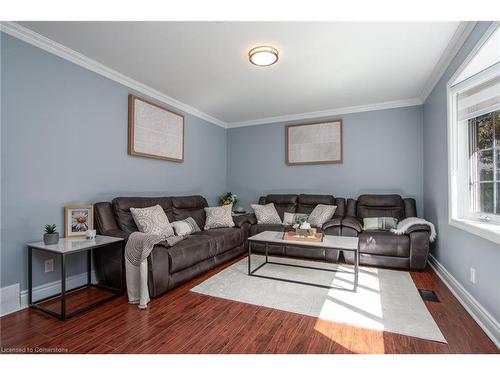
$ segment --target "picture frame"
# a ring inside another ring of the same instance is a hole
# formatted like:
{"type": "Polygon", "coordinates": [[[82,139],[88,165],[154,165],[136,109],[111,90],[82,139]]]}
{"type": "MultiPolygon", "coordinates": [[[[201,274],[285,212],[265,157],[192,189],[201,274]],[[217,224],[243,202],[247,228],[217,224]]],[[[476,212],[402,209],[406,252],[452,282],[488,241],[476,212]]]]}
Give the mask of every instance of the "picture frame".
{"type": "Polygon", "coordinates": [[[130,94],[128,101],[128,154],[132,156],[137,156],[172,161],[182,163],[184,160],[184,135],[185,131],[184,116],[145,99],[130,94]]]}
{"type": "Polygon", "coordinates": [[[285,160],[287,165],[305,165],[339,163],[343,163],[343,123],[342,119],[336,119],[317,123],[295,124],[285,126],[285,160]]]}
{"type": "Polygon", "coordinates": [[[65,213],[65,237],[85,237],[86,231],[94,228],[94,220],[93,205],[68,205],[64,207],[65,213]]]}

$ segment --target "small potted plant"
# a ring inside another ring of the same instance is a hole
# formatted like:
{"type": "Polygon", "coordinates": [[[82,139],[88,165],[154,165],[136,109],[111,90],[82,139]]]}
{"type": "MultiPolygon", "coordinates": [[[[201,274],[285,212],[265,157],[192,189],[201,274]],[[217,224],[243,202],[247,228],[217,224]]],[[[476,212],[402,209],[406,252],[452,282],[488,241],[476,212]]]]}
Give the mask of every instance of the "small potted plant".
{"type": "Polygon", "coordinates": [[[311,226],[309,222],[307,222],[307,218],[303,217],[302,218],[298,218],[293,226],[295,230],[297,236],[301,236],[304,237],[308,236],[311,226]]]}
{"type": "Polygon", "coordinates": [[[228,192],[226,193],[220,197],[219,202],[222,205],[231,205],[235,206],[238,200],[238,199],[237,195],[230,192],[228,192]]]}
{"type": "Polygon", "coordinates": [[[59,234],[56,230],[56,225],[54,224],[46,224],[44,228],[45,234],[44,232],[43,240],[45,245],[50,245],[57,244],[59,240],[59,234]]]}

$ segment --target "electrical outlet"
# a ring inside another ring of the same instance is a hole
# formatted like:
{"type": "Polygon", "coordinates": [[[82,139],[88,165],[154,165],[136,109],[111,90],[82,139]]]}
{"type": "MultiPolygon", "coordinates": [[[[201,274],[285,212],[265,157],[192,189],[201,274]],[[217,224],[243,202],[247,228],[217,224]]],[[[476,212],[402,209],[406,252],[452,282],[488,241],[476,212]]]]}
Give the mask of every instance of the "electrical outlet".
{"type": "Polygon", "coordinates": [[[45,260],[44,265],[45,263],[45,272],[53,272],[54,270],[54,259],[52,258],[45,260]]]}
{"type": "Polygon", "coordinates": [[[470,279],[471,283],[475,284],[476,282],[476,272],[475,268],[471,267],[470,268],[470,279]]]}

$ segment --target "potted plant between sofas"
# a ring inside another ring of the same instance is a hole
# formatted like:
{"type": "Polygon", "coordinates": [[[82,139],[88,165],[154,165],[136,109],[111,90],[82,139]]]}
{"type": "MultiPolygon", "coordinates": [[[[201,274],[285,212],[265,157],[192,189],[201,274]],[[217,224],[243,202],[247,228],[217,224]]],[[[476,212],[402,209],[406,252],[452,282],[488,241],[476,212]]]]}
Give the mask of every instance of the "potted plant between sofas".
{"type": "Polygon", "coordinates": [[[43,238],[43,239],[45,245],[50,245],[57,244],[59,240],[59,234],[56,230],[56,225],[54,224],[46,224],[44,228],[45,232],[43,238]]]}
{"type": "Polygon", "coordinates": [[[233,205],[233,207],[235,206],[238,201],[238,199],[237,195],[230,192],[227,192],[219,198],[219,201],[220,205],[233,205]]]}

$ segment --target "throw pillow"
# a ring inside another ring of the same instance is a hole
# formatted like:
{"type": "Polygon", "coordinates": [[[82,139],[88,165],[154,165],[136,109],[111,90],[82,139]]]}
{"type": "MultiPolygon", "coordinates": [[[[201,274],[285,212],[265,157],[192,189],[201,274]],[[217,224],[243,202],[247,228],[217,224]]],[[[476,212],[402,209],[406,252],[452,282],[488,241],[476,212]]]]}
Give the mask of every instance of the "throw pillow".
{"type": "Polygon", "coordinates": [[[177,236],[183,236],[201,231],[195,220],[191,217],[189,217],[185,219],[172,222],[171,224],[177,236]]]}
{"type": "Polygon", "coordinates": [[[305,218],[307,221],[307,219],[309,216],[308,214],[300,213],[291,213],[285,212],[284,215],[283,224],[286,225],[294,225],[298,219],[305,218]]]}
{"type": "Polygon", "coordinates": [[[273,203],[271,203],[264,205],[252,204],[251,206],[256,216],[258,224],[282,224],[281,219],[273,203]]]}
{"type": "Polygon", "coordinates": [[[392,217],[375,217],[373,218],[365,218],[363,219],[363,223],[364,225],[363,230],[389,230],[395,228],[397,225],[397,219],[392,217]]]}
{"type": "Polygon", "coordinates": [[[174,231],[163,209],[160,205],[144,208],[130,208],[133,218],[140,232],[149,234],[162,235],[166,237],[174,236],[174,231]]]}
{"type": "Polygon", "coordinates": [[[208,207],[204,208],[206,215],[206,219],[204,229],[223,228],[234,227],[235,225],[232,216],[232,205],[222,205],[224,206],[212,207],[208,207]]]}
{"type": "Polygon", "coordinates": [[[322,228],[325,222],[326,222],[332,218],[336,210],[337,206],[333,205],[318,204],[313,210],[309,216],[308,220],[312,227],[322,228]]]}

